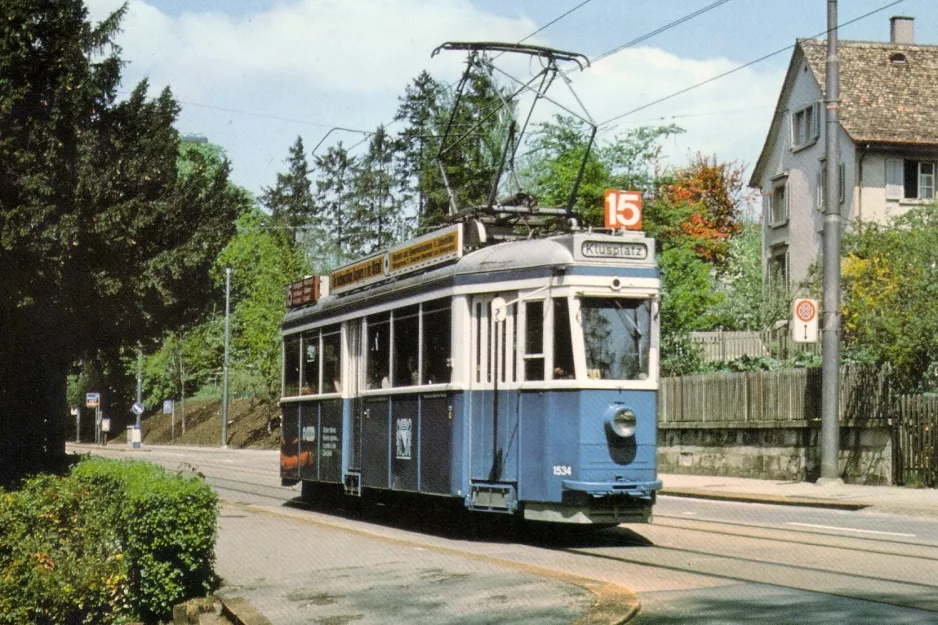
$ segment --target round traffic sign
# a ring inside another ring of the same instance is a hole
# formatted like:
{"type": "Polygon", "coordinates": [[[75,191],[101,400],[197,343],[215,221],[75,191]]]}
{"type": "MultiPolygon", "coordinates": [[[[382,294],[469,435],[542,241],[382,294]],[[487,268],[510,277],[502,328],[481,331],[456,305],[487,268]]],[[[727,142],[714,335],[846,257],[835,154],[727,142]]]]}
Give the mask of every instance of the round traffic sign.
{"type": "Polygon", "coordinates": [[[816,305],[810,300],[801,300],[796,304],[795,313],[799,320],[805,323],[811,322],[816,317],[816,305]]]}
{"type": "Polygon", "coordinates": [[[132,412],[137,415],[141,415],[144,411],[144,407],[142,403],[138,402],[136,402],[132,405],[131,410],[132,412]]]}

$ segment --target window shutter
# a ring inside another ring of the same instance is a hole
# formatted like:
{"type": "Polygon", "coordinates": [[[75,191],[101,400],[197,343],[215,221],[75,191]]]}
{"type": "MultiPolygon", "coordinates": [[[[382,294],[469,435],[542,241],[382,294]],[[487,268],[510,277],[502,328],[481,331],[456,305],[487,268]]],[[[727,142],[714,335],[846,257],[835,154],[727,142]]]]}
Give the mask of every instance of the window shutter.
{"type": "Polygon", "coordinates": [[[772,205],[773,193],[763,193],[764,223],[771,224],[773,220],[773,212],[772,205]]]}
{"type": "Polygon", "coordinates": [[[786,293],[790,293],[792,288],[791,279],[790,252],[790,248],[786,247],[784,258],[784,282],[786,290],[786,293]]]}
{"type": "Polygon", "coordinates": [[[838,182],[839,202],[844,203],[846,195],[845,165],[843,162],[839,164],[838,175],[838,182]]]}
{"type": "Polygon", "coordinates": [[[820,128],[821,124],[820,121],[822,108],[820,100],[813,103],[812,122],[810,132],[812,139],[818,139],[820,135],[820,128]]]}
{"type": "Polygon", "coordinates": [[[892,159],[886,159],[886,199],[901,199],[903,194],[904,182],[903,161],[900,159],[892,159]]]}
{"type": "Polygon", "coordinates": [[[786,221],[790,220],[790,211],[791,201],[788,182],[786,181],[784,187],[784,192],[785,208],[784,206],[785,214],[785,219],[786,221]]]}

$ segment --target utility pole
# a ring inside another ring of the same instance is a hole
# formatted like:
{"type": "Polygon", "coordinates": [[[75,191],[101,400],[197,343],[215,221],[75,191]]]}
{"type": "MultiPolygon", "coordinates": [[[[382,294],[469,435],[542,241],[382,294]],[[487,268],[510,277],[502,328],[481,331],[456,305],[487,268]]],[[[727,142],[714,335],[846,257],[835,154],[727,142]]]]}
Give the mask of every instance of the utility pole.
{"type": "MultiPolygon", "coordinates": [[[[136,390],[136,403],[142,405],[142,364],[143,362],[142,349],[138,347],[137,385],[136,390]]],[[[141,414],[137,413],[136,416],[136,427],[139,431],[141,427],[141,414]]]]}
{"type": "Polygon", "coordinates": [[[818,483],[840,482],[838,462],[840,429],[839,417],[841,286],[840,266],[841,246],[840,179],[838,134],[839,130],[839,68],[837,22],[837,0],[827,0],[827,20],[826,95],[825,100],[826,118],[825,163],[827,180],[825,198],[823,249],[823,341],[822,364],[822,411],[820,444],[821,450],[821,478],[818,483]]]}
{"type": "Polygon", "coordinates": [[[222,409],[221,418],[222,422],[221,433],[221,444],[222,448],[227,448],[228,401],[229,375],[229,347],[230,325],[230,287],[231,269],[229,266],[226,270],[226,293],[225,316],[224,350],[223,373],[223,388],[222,409]]]}

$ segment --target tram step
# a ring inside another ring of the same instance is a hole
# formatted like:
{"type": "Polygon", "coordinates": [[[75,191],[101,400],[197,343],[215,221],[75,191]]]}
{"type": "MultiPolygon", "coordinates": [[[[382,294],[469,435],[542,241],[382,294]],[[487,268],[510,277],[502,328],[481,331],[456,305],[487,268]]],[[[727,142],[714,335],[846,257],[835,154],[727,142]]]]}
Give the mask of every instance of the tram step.
{"type": "Polygon", "coordinates": [[[474,510],[481,510],[507,512],[513,511],[516,505],[515,490],[514,485],[510,484],[473,484],[471,488],[470,508],[474,510]]]}

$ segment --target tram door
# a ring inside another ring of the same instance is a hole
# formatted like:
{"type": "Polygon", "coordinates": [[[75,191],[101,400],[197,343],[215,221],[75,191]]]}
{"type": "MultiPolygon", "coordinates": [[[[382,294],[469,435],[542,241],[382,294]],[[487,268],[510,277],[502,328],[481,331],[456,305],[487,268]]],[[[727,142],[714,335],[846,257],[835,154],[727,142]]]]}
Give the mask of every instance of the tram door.
{"type": "Polygon", "coordinates": [[[347,355],[348,353],[344,394],[349,397],[351,429],[349,436],[350,443],[348,467],[350,471],[361,473],[361,457],[362,423],[364,408],[361,392],[362,368],[363,364],[361,356],[362,350],[362,328],[360,319],[346,323],[347,355]]]}
{"type": "Polygon", "coordinates": [[[515,340],[515,325],[517,305],[512,303],[517,297],[517,293],[507,292],[477,296],[472,299],[471,359],[470,403],[471,437],[470,452],[471,478],[476,481],[493,482],[516,482],[518,473],[518,407],[515,340]]]}

